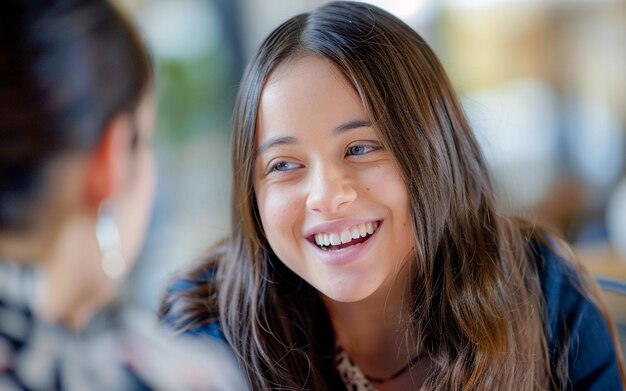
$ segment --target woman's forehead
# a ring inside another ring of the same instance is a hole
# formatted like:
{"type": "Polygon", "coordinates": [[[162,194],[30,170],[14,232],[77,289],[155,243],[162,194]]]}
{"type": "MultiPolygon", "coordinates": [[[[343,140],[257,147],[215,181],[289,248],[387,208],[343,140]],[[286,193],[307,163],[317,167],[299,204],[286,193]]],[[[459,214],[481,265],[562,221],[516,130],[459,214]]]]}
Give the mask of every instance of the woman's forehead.
{"type": "Polygon", "coordinates": [[[272,133],[305,127],[320,129],[328,129],[335,128],[346,121],[369,120],[369,116],[365,109],[360,97],[351,85],[336,67],[328,60],[315,56],[309,56],[284,64],[262,91],[257,120],[257,136],[262,138],[268,133],[272,133]]]}

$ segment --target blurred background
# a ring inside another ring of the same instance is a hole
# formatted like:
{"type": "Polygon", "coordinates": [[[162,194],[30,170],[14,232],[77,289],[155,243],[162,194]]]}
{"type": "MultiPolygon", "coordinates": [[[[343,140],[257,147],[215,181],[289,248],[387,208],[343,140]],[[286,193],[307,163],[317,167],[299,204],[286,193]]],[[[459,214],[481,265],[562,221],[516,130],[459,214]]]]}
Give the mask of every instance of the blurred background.
{"type": "MultiPolygon", "coordinates": [[[[522,213],[559,230],[577,248],[584,262],[597,275],[626,279],[626,0],[377,0],[372,2],[400,17],[424,36],[440,57],[458,91],[492,169],[500,200],[511,212],[522,213]]],[[[224,235],[229,228],[229,122],[239,78],[253,50],[270,31],[289,16],[310,10],[324,2],[317,0],[117,0],[138,22],[157,62],[157,84],[160,108],[156,141],[159,175],[158,195],[148,240],[127,293],[133,302],[154,310],[172,273],[191,263],[206,247],[224,235]]]]}

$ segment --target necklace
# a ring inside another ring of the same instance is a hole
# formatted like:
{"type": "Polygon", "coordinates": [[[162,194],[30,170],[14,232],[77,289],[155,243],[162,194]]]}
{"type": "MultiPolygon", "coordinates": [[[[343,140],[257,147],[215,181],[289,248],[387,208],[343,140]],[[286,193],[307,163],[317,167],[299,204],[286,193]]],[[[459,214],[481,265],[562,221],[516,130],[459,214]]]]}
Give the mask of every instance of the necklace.
{"type": "Polygon", "coordinates": [[[350,389],[359,390],[364,390],[369,391],[374,390],[371,383],[381,384],[393,380],[397,378],[420,362],[425,357],[426,353],[424,352],[417,355],[410,359],[407,364],[400,369],[389,376],[380,378],[366,375],[359,369],[349,356],[346,351],[339,346],[336,355],[336,361],[337,369],[345,385],[351,387],[350,389]]]}
{"type": "Polygon", "coordinates": [[[373,377],[363,373],[364,377],[368,380],[372,382],[379,383],[384,383],[396,379],[408,370],[413,367],[425,356],[425,352],[422,352],[409,360],[407,364],[391,375],[390,376],[381,378],[377,377],[373,377]]]}

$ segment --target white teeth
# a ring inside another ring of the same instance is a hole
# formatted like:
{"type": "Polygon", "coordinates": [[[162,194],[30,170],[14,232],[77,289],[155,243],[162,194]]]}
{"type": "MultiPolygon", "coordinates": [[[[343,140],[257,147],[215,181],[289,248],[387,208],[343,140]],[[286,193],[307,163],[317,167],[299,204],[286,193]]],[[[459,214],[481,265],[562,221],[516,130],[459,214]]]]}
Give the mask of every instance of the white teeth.
{"type": "Polygon", "coordinates": [[[318,233],[314,235],[314,240],[317,245],[321,247],[327,247],[331,245],[336,246],[342,244],[350,243],[352,240],[371,235],[376,231],[378,225],[375,221],[374,223],[360,224],[353,226],[338,233],[318,233]]]}
{"type": "Polygon", "coordinates": [[[341,242],[343,243],[347,243],[351,241],[352,239],[351,234],[349,230],[345,230],[341,232],[341,242]]]}
{"type": "Polygon", "coordinates": [[[314,237],[315,243],[319,246],[323,245],[323,239],[319,238],[324,235],[322,234],[318,234],[320,233],[314,235],[314,237]]]}

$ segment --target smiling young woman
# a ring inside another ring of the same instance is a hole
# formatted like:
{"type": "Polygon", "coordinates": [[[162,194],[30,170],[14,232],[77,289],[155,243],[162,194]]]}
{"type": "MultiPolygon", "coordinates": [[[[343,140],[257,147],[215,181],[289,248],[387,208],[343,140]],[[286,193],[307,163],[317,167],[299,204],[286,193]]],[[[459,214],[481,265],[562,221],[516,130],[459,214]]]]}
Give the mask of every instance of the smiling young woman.
{"type": "Polygon", "coordinates": [[[622,387],[623,371],[611,327],[589,277],[558,250],[557,240],[521,221],[503,216],[495,201],[484,160],[448,78],[433,52],[416,32],[394,17],[374,6],[350,2],[331,2],[309,13],[292,17],[270,34],[255,54],[241,84],[233,124],[233,153],[232,228],[229,236],[211,250],[201,264],[173,285],[161,308],[165,322],[181,332],[221,338],[235,351],[254,389],[282,389],[433,390],[519,390],[584,388],[615,389],[622,387]]]}

